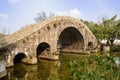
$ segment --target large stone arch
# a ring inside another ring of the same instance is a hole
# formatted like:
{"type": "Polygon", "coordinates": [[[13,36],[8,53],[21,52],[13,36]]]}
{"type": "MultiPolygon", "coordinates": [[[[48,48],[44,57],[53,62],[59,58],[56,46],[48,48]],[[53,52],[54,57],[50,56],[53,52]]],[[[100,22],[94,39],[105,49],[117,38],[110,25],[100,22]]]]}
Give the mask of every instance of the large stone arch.
{"type": "Polygon", "coordinates": [[[77,28],[73,27],[66,27],[66,28],[62,30],[64,31],[61,31],[58,37],[58,42],[57,43],[58,47],[62,50],[72,50],[70,51],[74,50],[81,51],[79,50],[84,50],[84,40],[83,36],[79,30],[77,28]]]}

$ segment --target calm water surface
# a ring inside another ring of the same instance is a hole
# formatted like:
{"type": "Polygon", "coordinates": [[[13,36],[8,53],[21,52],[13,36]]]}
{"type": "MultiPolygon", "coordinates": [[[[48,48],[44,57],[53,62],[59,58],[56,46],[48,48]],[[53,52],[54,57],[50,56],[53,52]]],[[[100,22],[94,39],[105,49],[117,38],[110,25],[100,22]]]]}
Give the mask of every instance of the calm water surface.
{"type": "Polygon", "coordinates": [[[40,59],[38,60],[38,64],[34,65],[17,64],[14,67],[10,68],[7,69],[8,73],[4,80],[72,80],[72,78],[68,64],[69,61],[72,60],[80,60],[87,56],[89,56],[89,55],[73,54],[67,53],[64,53],[60,54],[60,60],[58,61],[53,61],[40,59]]]}

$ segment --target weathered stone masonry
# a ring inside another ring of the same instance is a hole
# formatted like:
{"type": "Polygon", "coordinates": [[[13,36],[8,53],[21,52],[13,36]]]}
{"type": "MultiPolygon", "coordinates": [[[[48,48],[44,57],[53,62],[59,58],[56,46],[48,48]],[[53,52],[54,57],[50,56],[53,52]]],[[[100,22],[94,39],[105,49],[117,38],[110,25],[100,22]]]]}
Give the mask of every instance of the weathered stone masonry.
{"type": "MultiPolygon", "coordinates": [[[[1,38],[0,45],[1,43],[0,47],[3,47],[7,45],[2,45],[2,42],[6,42],[7,44],[11,44],[11,43],[16,45],[16,47],[8,52],[7,55],[7,59],[6,63],[9,64],[13,63],[14,57],[19,53],[24,53],[27,57],[25,61],[27,62],[25,63],[36,63],[37,61],[37,47],[42,43],[47,43],[50,47],[50,55],[55,55],[57,51],[58,47],[59,44],[61,48],[61,49],[66,50],[70,50],[72,49],[78,51],[84,52],[97,49],[97,41],[93,34],[91,32],[86,25],[79,20],[77,20],[77,19],[65,16],[58,16],[45,20],[45,21],[30,25],[28,25],[19,30],[12,34],[2,39],[1,38]]],[[[49,47],[45,46],[43,46],[47,48],[49,47]]],[[[42,49],[41,51],[43,51],[42,49]]]]}

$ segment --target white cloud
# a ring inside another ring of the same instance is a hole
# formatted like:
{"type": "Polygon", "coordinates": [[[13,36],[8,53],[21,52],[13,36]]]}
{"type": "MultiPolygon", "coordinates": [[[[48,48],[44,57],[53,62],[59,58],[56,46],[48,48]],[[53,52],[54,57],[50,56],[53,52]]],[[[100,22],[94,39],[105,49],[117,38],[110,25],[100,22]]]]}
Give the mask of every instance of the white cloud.
{"type": "Polygon", "coordinates": [[[61,15],[70,16],[77,18],[78,18],[82,16],[82,14],[77,8],[73,8],[75,9],[72,9],[68,11],[66,11],[56,12],[56,15],[60,15],[61,17],[61,15]]]}
{"type": "Polygon", "coordinates": [[[70,9],[70,14],[76,17],[77,17],[81,16],[81,12],[76,8],[71,10],[70,9]]]}
{"type": "Polygon", "coordinates": [[[8,0],[9,3],[14,3],[21,2],[23,0],[8,0]]]}
{"type": "Polygon", "coordinates": [[[0,13],[0,17],[8,17],[8,15],[6,14],[0,13]]]}
{"type": "Polygon", "coordinates": [[[3,23],[7,21],[8,19],[8,15],[6,14],[0,13],[0,23],[3,23]]]}

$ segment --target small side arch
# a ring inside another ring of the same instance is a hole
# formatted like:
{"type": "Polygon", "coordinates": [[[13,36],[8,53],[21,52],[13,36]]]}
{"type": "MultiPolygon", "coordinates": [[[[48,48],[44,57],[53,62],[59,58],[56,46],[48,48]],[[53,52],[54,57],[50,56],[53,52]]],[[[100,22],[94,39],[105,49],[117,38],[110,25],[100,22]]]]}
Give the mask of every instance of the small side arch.
{"type": "Polygon", "coordinates": [[[19,63],[21,63],[23,59],[27,57],[24,53],[20,52],[22,53],[18,53],[14,58],[14,62],[13,60],[14,64],[19,63]]]}
{"type": "Polygon", "coordinates": [[[88,49],[91,50],[93,49],[93,44],[90,40],[90,42],[88,42],[88,49]]]}
{"type": "Polygon", "coordinates": [[[39,56],[40,55],[45,55],[45,56],[50,54],[51,53],[50,46],[47,42],[43,42],[38,45],[36,50],[37,54],[37,59],[39,56]]]}

